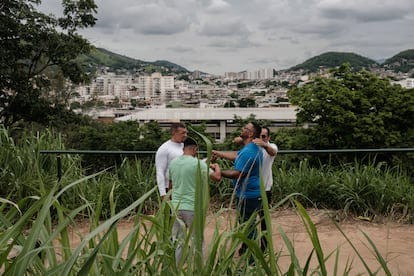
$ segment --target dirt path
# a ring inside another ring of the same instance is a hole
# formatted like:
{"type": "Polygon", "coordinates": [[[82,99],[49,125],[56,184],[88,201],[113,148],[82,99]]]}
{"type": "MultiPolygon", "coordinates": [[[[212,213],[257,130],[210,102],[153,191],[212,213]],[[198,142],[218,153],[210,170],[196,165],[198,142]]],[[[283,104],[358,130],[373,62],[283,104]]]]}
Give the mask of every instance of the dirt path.
{"type": "MultiPolygon", "coordinates": [[[[366,233],[373,242],[387,263],[392,275],[414,275],[414,225],[399,224],[394,222],[380,223],[375,223],[354,218],[349,218],[339,223],[342,230],[350,240],[369,267],[374,273],[380,266],[376,259],[372,247],[364,236],[362,232],[366,233]]],[[[285,244],[278,230],[280,226],[294,245],[295,251],[302,268],[313,247],[306,231],[300,219],[292,209],[272,212],[273,241],[275,249],[281,255],[277,263],[285,273],[291,261],[285,244]]],[[[331,220],[327,211],[317,210],[307,210],[317,228],[319,238],[325,257],[338,248],[339,256],[338,275],[343,275],[347,266],[351,266],[351,275],[368,275],[364,266],[355,252],[331,220]]],[[[217,223],[220,223],[220,230],[225,231],[235,219],[233,210],[219,215],[210,214],[207,218],[205,234],[206,245],[211,239],[217,223]]],[[[132,223],[127,221],[121,221],[118,226],[119,239],[122,240],[132,228],[132,223]]],[[[336,253],[333,254],[327,262],[328,275],[333,275],[336,253]]],[[[316,269],[317,259],[314,254],[311,267],[316,269]]],[[[86,228],[79,231],[86,233],[86,228]]]]}
{"type": "MultiPolygon", "coordinates": [[[[365,237],[362,232],[366,233],[373,242],[383,257],[388,263],[388,267],[391,271],[393,275],[414,275],[414,225],[405,225],[393,222],[383,223],[374,223],[354,218],[349,218],[339,223],[342,230],[350,240],[369,267],[374,273],[380,266],[368,241],[365,237]]],[[[283,210],[272,212],[273,241],[276,252],[280,252],[280,257],[278,263],[283,271],[287,271],[289,264],[291,263],[287,248],[277,228],[281,227],[294,245],[296,254],[302,267],[303,267],[313,247],[309,237],[300,219],[293,210],[283,210]]],[[[367,276],[367,271],[357,255],[345,238],[330,219],[330,215],[327,211],[317,210],[307,210],[318,231],[318,235],[325,257],[338,248],[339,250],[339,257],[338,274],[343,275],[345,270],[347,259],[352,263],[351,275],[356,275],[360,273],[367,276]]],[[[221,225],[221,229],[225,230],[230,219],[233,219],[234,214],[225,214],[217,217],[221,225]]],[[[335,252],[327,262],[328,275],[334,271],[335,259],[335,252]]],[[[215,228],[215,223],[211,223],[207,223],[206,236],[207,240],[211,239],[212,232],[215,228]]],[[[314,269],[317,265],[316,255],[314,255],[312,265],[314,269]]],[[[212,222],[216,219],[209,217],[210,221],[212,222]]]]}

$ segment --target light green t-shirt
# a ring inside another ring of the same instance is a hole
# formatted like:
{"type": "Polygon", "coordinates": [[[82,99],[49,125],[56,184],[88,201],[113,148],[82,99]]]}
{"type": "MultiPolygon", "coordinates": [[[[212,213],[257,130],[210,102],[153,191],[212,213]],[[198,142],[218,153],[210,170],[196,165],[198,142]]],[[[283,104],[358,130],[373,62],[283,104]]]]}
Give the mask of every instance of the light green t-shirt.
{"type": "Polygon", "coordinates": [[[207,171],[207,167],[206,163],[201,161],[194,157],[187,155],[182,155],[182,156],[175,158],[171,163],[169,167],[169,172],[170,178],[169,178],[172,182],[172,203],[174,207],[179,210],[183,210],[194,211],[195,194],[196,186],[196,176],[199,162],[203,178],[204,178],[207,171]]]}

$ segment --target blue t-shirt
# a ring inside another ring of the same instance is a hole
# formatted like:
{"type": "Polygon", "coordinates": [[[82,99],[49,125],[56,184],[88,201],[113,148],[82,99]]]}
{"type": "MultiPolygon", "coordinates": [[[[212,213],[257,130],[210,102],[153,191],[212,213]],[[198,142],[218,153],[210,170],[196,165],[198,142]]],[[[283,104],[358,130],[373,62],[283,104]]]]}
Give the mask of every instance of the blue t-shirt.
{"type": "Polygon", "coordinates": [[[252,142],[246,145],[239,151],[235,160],[234,167],[235,170],[242,172],[245,176],[238,179],[233,179],[233,184],[236,189],[236,193],[237,197],[242,198],[256,198],[260,197],[260,169],[262,162],[262,151],[257,145],[252,142]]]}

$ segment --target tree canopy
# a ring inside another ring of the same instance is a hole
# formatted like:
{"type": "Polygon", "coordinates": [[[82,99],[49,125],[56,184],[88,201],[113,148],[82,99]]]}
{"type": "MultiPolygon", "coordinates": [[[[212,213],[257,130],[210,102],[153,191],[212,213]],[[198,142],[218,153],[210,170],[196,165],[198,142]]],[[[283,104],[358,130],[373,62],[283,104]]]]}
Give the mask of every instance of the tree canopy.
{"type": "Polygon", "coordinates": [[[63,12],[62,17],[57,17],[51,14],[47,15],[38,10],[41,0],[4,0],[0,5],[0,66],[0,121],[6,125],[11,125],[19,120],[36,121],[47,115],[48,100],[42,97],[51,88],[51,80],[46,74],[48,70],[58,71],[65,78],[76,84],[87,80],[87,76],[75,59],[82,53],[87,53],[91,47],[88,41],[78,34],[77,30],[93,26],[96,21],[95,15],[97,7],[93,0],[62,0],[63,12]]]}
{"type": "Polygon", "coordinates": [[[393,85],[386,79],[381,79],[366,71],[352,72],[349,65],[345,64],[333,72],[330,77],[317,77],[312,82],[300,87],[296,87],[288,92],[290,102],[298,106],[297,118],[299,123],[309,123],[315,125],[312,129],[313,140],[316,146],[323,148],[348,148],[365,147],[369,148],[414,146],[414,90],[405,89],[398,85],[393,85]]]}

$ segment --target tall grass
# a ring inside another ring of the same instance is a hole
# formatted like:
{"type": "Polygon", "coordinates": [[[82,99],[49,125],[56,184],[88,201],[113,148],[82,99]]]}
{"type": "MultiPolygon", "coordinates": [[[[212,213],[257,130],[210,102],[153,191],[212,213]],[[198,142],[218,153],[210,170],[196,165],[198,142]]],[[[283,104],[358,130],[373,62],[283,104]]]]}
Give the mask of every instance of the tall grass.
{"type": "Polygon", "coordinates": [[[322,166],[318,168],[311,167],[306,161],[301,161],[298,167],[292,167],[287,170],[283,162],[278,169],[274,169],[274,181],[275,183],[273,191],[274,198],[282,198],[289,194],[296,192],[305,196],[309,201],[301,201],[307,206],[315,206],[323,208],[338,209],[360,215],[375,217],[382,216],[396,216],[403,221],[413,223],[414,221],[414,187],[411,178],[406,172],[401,170],[397,167],[390,168],[384,163],[379,163],[375,165],[363,165],[356,161],[351,164],[344,164],[340,167],[322,166]]]}
{"type": "MultiPolygon", "coordinates": [[[[315,226],[300,202],[295,200],[295,205],[314,247],[305,264],[300,264],[293,248],[293,243],[279,226],[278,231],[281,235],[291,258],[291,265],[285,270],[278,265],[279,255],[274,252],[270,242],[268,251],[262,253],[258,242],[262,235],[266,235],[271,242],[272,235],[269,205],[264,201],[265,220],[268,225],[268,231],[260,234],[257,241],[248,240],[249,223],[238,225],[235,221],[231,222],[231,228],[223,232],[217,223],[212,238],[202,254],[205,224],[212,222],[205,221],[210,193],[207,179],[199,179],[197,185],[197,195],[194,226],[195,238],[194,242],[187,236],[181,261],[177,266],[174,255],[177,244],[171,237],[175,213],[168,201],[159,201],[155,193],[154,169],[145,167],[140,163],[131,163],[127,161],[114,171],[104,171],[86,177],[82,176],[82,170],[76,167],[78,158],[68,159],[64,165],[65,173],[60,183],[52,177],[54,169],[53,160],[45,161],[32,150],[45,145],[42,139],[55,139],[40,136],[20,148],[3,133],[2,142],[9,149],[2,151],[7,154],[2,160],[3,164],[10,162],[21,166],[16,169],[11,166],[2,171],[2,179],[20,181],[20,177],[28,180],[33,187],[19,194],[20,199],[7,192],[0,200],[0,272],[5,275],[76,275],[134,275],[151,274],[196,275],[246,274],[289,275],[328,274],[325,263],[334,256],[336,264],[341,261],[333,252],[323,252],[319,240],[315,226]],[[70,234],[80,216],[88,220],[89,230],[86,234],[80,234],[80,241],[77,245],[72,242],[70,234]],[[120,234],[117,225],[124,217],[133,220],[133,225],[124,239],[120,240],[120,234]],[[237,250],[242,243],[248,244],[249,249],[245,255],[237,256],[237,250]],[[315,257],[319,266],[311,269],[310,264],[315,257]],[[247,265],[252,257],[255,261],[255,266],[247,265]],[[154,206],[153,212],[149,213],[148,206],[154,206]],[[30,159],[33,154],[36,159],[34,164],[30,159]],[[21,162],[15,157],[20,155],[21,162]],[[29,167],[34,171],[27,171],[29,167]]],[[[307,178],[317,182],[323,180],[319,173],[303,164],[297,171],[292,171],[284,177],[276,175],[277,185],[281,190],[282,184],[301,185],[300,181],[291,178],[297,176],[303,181],[307,178]]],[[[386,263],[376,249],[374,244],[367,238],[378,261],[379,270],[389,273],[386,263]]],[[[322,175],[331,177],[337,173],[327,169],[322,175]]],[[[367,265],[366,269],[369,275],[376,274],[367,265]]],[[[361,168],[359,174],[363,175],[371,173],[361,168]]],[[[293,196],[287,196],[284,200],[275,204],[280,205],[293,196]]],[[[349,274],[353,267],[348,264],[345,269],[349,274]]],[[[305,187],[311,192],[311,181],[305,187]]],[[[218,210],[218,214],[227,210],[218,210]]],[[[211,151],[211,145],[206,147],[211,151]]]]}
{"type": "MultiPolygon", "coordinates": [[[[121,211],[112,213],[110,218],[103,221],[99,219],[99,211],[87,202],[75,209],[69,210],[60,204],[60,198],[66,193],[71,193],[76,186],[99,175],[99,173],[71,183],[63,189],[57,190],[57,186],[41,198],[24,199],[31,201],[30,208],[20,215],[17,207],[21,202],[5,208],[9,202],[2,202],[0,217],[2,224],[0,228],[0,272],[5,275],[127,275],[167,274],[178,275],[219,275],[223,274],[296,275],[330,274],[325,264],[334,254],[322,251],[315,226],[300,203],[296,202],[297,213],[302,219],[314,248],[305,264],[300,264],[293,248],[293,243],[284,232],[282,228],[278,230],[282,237],[291,257],[291,264],[286,271],[278,265],[279,256],[271,251],[268,255],[261,251],[257,241],[247,239],[248,225],[240,225],[222,232],[217,224],[215,232],[206,249],[204,256],[194,254],[199,247],[187,238],[181,262],[177,266],[174,257],[174,253],[177,243],[170,237],[175,216],[168,202],[162,202],[158,211],[153,215],[143,214],[142,207],[146,201],[155,191],[155,187],[121,211]],[[76,244],[72,243],[70,233],[75,226],[76,216],[86,209],[90,210],[89,224],[90,230],[80,236],[80,241],[76,244]],[[120,235],[117,225],[126,216],[135,221],[124,239],[119,239],[120,235]],[[249,248],[246,254],[236,258],[236,251],[243,241],[249,248]],[[59,215],[55,225],[52,221],[52,212],[55,208],[59,215]],[[316,257],[318,264],[317,268],[310,268],[310,261],[316,257]],[[255,266],[248,266],[250,255],[257,261],[255,266]],[[12,257],[12,250],[17,251],[12,257]],[[17,216],[18,220],[10,219],[17,216]]],[[[366,236],[378,261],[378,267],[374,272],[365,263],[368,274],[373,275],[380,270],[389,275],[389,270],[386,263],[370,239],[366,236]]],[[[270,219],[268,206],[265,204],[266,221],[270,219]]],[[[111,210],[116,201],[109,198],[110,206],[111,210]]],[[[194,229],[201,233],[204,229],[194,229]]],[[[347,270],[352,271],[351,266],[347,266],[347,270]]],[[[336,264],[341,261],[337,257],[336,264]]],[[[196,210],[196,216],[201,214],[196,210]]],[[[352,240],[347,241],[352,245],[352,240]]]]}
{"type": "MultiPolygon", "coordinates": [[[[414,188],[411,177],[398,167],[390,167],[383,163],[365,165],[358,161],[340,166],[323,165],[313,168],[306,160],[302,161],[296,166],[287,162],[276,159],[273,169],[274,176],[273,200],[278,200],[296,192],[302,195],[301,203],[307,206],[315,206],[323,208],[339,209],[359,215],[374,217],[385,216],[393,216],[398,220],[414,223],[414,188]]],[[[19,144],[15,143],[5,128],[0,127],[0,196],[14,202],[29,196],[41,196],[48,192],[57,182],[57,164],[55,156],[38,154],[40,149],[64,149],[61,136],[51,131],[46,131],[42,133],[27,133],[19,139],[19,144]]],[[[153,163],[146,160],[139,160],[124,159],[124,161],[106,172],[75,187],[73,193],[65,194],[61,200],[62,205],[71,208],[75,208],[87,201],[93,204],[100,204],[100,213],[103,218],[110,216],[109,202],[99,200],[108,197],[113,189],[116,212],[123,209],[155,186],[155,168],[153,163]]],[[[62,155],[62,162],[63,175],[59,185],[63,187],[74,181],[83,177],[85,172],[81,165],[81,157],[74,155],[62,155]]],[[[225,180],[217,185],[209,185],[210,194],[217,208],[228,207],[233,190],[230,181],[225,180]]],[[[157,195],[153,193],[142,209],[147,213],[153,213],[158,208],[157,195]]],[[[231,167],[229,162],[223,161],[221,167],[231,167]]]]}
{"type": "MultiPolygon", "coordinates": [[[[46,131],[42,133],[25,133],[19,141],[18,146],[13,140],[6,129],[0,126],[0,181],[1,185],[0,196],[7,197],[13,200],[18,200],[30,195],[42,195],[50,191],[56,181],[57,165],[56,156],[42,155],[38,152],[42,149],[64,149],[61,136],[50,131],[46,131]]],[[[80,162],[80,158],[68,156],[64,158],[62,162],[66,172],[65,176],[74,179],[81,177],[80,162]]]]}

